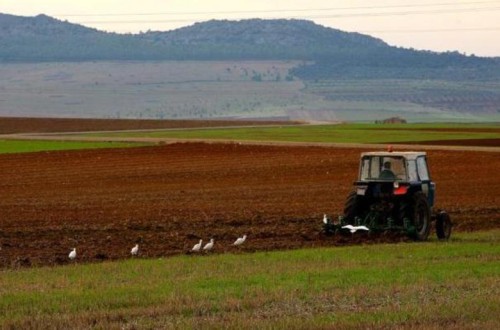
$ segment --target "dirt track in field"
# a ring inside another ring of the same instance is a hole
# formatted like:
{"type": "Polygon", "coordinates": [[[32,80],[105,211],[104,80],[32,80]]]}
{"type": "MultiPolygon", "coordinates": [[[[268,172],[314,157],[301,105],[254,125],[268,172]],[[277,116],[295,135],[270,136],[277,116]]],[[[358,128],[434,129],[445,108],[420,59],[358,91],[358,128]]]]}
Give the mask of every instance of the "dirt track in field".
{"type": "MultiPolygon", "coordinates": [[[[65,264],[71,247],[77,247],[79,262],[92,262],[109,259],[127,258],[134,243],[140,243],[142,257],[157,257],[187,253],[199,239],[215,238],[215,253],[339,245],[360,242],[372,243],[402,239],[382,236],[366,240],[362,237],[345,237],[325,238],[320,233],[322,214],[340,215],[345,198],[356,176],[360,149],[301,146],[262,146],[235,144],[180,143],[161,146],[125,149],[46,152],[0,155],[0,248],[0,267],[65,264]],[[239,249],[231,245],[235,238],[248,233],[248,241],[239,249]]],[[[433,178],[437,183],[437,207],[447,209],[456,225],[455,230],[473,230],[500,227],[500,184],[497,171],[500,167],[499,153],[429,150],[428,154],[433,178]]]]}
{"type": "Polygon", "coordinates": [[[145,120],[129,119],[90,119],[58,118],[34,118],[12,117],[0,117],[0,134],[28,133],[79,132],[129,130],[165,129],[186,128],[216,127],[239,126],[274,125],[290,125],[297,124],[297,122],[285,121],[244,120],[145,120]]]}

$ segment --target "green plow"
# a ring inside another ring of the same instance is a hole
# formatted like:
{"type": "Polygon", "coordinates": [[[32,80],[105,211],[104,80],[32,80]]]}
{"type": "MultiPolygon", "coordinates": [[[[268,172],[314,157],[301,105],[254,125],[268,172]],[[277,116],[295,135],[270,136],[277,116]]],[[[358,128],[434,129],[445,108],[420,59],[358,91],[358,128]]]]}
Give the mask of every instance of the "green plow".
{"type": "Polygon", "coordinates": [[[417,233],[417,229],[412,223],[410,219],[406,218],[403,219],[403,226],[395,224],[395,220],[391,217],[385,218],[378,212],[370,212],[364,217],[355,217],[354,223],[348,223],[344,216],[339,216],[337,221],[333,221],[329,218],[325,216],[323,220],[323,233],[329,236],[334,235],[338,233],[349,232],[353,233],[360,229],[368,230],[371,233],[376,233],[391,232],[404,234],[413,238],[417,233]]]}

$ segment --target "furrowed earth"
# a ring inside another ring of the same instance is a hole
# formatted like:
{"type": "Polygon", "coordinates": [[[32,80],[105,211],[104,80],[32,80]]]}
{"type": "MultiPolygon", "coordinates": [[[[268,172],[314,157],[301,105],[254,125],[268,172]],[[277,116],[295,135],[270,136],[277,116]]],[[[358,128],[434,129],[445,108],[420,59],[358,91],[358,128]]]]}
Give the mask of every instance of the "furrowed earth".
{"type": "MultiPolygon", "coordinates": [[[[403,237],[353,235],[326,237],[320,233],[323,212],[335,217],[342,212],[344,201],[356,177],[360,152],[370,149],[303,146],[262,146],[233,143],[176,143],[161,146],[120,149],[44,152],[0,155],[0,267],[37,266],[69,263],[68,254],[73,247],[77,247],[77,262],[92,262],[130,257],[130,250],[135,243],[140,243],[140,257],[159,257],[188,253],[197,240],[215,238],[214,253],[236,253],[253,251],[407,240],[403,237]],[[240,247],[232,246],[233,241],[245,233],[249,239],[240,247]]],[[[500,158],[496,152],[428,150],[428,157],[432,176],[437,185],[436,207],[447,210],[451,215],[455,230],[462,231],[498,228],[500,223],[500,184],[497,173],[500,166],[500,158]]]]}
{"type": "Polygon", "coordinates": [[[104,131],[129,130],[160,129],[190,128],[211,127],[244,126],[264,125],[292,125],[299,122],[287,121],[244,120],[145,120],[123,119],[85,119],[63,118],[34,118],[12,117],[0,117],[0,134],[23,133],[40,133],[61,132],[104,131]]]}

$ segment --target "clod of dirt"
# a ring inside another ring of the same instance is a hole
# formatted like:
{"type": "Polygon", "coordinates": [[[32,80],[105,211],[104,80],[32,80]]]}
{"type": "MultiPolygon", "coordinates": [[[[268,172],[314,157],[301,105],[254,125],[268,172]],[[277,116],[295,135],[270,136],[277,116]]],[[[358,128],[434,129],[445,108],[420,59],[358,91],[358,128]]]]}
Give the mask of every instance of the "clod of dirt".
{"type": "Polygon", "coordinates": [[[29,257],[18,257],[14,262],[14,267],[28,267],[32,265],[31,261],[29,257]]]}
{"type": "Polygon", "coordinates": [[[97,253],[94,258],[98,260],[107,260],[109,258],[107,254],[101,253],[97,253]]]}

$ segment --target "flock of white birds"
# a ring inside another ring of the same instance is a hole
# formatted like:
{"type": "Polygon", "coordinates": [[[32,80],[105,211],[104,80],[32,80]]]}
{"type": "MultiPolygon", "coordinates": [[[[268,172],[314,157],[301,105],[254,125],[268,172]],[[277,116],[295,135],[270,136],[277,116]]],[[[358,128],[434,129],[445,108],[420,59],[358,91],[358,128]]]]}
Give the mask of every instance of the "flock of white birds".
{"type": "MultiPolygon", "coordinates": [[[[212,237],[209,242],[203,245],[203,241],[201,238],[198,243],[193,246],[191,250],[192,252],[209,251],[213,249],[215,241],[212,237]]],[[[346,225],[341,227],[342,229],[346,229],[353,233],[357,231],[370,231],[366,226],[360,226],[346,225]]],[[[234,246],[238,246],[243,244],[246,240],[247,236],[243,235],[242,237],[238,237],[233,244],[234,246]]],[[[139,246],[137,243],[130,251],[131,255],[134,256],[138,255],[139,251],[139,246]]],[[[69,255],[68,254],[69,259],[73,260],[77,258],[76,248],[73,248],[69,255]]],[[[323,221],[324,224],[327,224],[331,221],[326,214],[324,214],[323,221]]]]}
{"type": "MultiPolygon", "coordinates": [[[[203,251],[209,251],[213,249],[215,241],[212,237],[209,242],[203,246],[202,244],[204,240],[200,239],[198,243],[193,246],[192,251],[194,252],[198,252],[202,250],[203,248],[203,251]]],[[[234,246],[238,246],[243,244],[246,240],[247,236],[243,235],[242,237],[238,237],[234,243],[233,244],[234,246]]],[[[138,255],[139,251],[139,244],[137,244],[131,249],[130,253],[133,257],[134,256],[138,255]]],[[[69,252],[68,258],[72,260],[76,259],[77,255],[76,248],[73,248],[70,253],[69,252]]]]}

